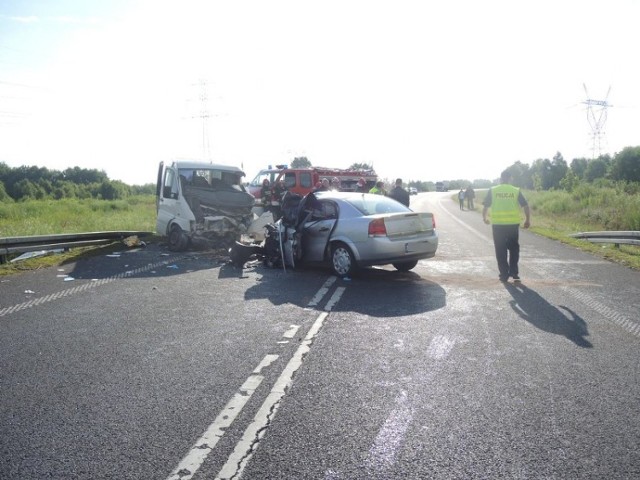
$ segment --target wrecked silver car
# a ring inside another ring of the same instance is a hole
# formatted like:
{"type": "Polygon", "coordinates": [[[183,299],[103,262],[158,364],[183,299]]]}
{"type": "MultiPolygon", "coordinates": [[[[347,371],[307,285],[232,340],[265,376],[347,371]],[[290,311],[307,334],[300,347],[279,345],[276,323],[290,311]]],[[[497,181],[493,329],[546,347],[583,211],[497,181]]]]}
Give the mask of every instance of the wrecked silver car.
{"type": "Polygon", "coordinates": [[[254,197],[246,191],[242,183],[243,171],[237,167],[203,162],[183,161],[176,161],[169,165],[160,162],[158,173],[156,193],[157,216],[156,233],[167,236],[169,249],[173,251],[182,251],[190,247],[227,248],[244,235],[250,233],[255,217],[251,210],[255,202],[254,197]]]}
{"type": "Polygon", "coordinates": [[[365,193],[329,191],[308,194],[305,198],[288,192],[283,199],[283,218],[266,226],[266,238],[260,248],[250,245],[236,244],[230,251],[232,263],[240,267],[252,254],[261,257],[266,266],[295,267],[301,265],[320,264],[328,265],[335,275],[342,277],[348,276],[361,267],[390,264],[400,271],[412,270],[420,260],[434,257],[438,246],[438,237],[433,214],[429,212],[415,212],[390,197],[365,193]]]}

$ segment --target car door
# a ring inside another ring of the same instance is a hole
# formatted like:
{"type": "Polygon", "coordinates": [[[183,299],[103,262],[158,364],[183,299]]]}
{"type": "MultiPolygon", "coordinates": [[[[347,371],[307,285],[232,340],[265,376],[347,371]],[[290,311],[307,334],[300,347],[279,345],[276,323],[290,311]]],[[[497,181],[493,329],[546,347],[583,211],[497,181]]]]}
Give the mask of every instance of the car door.
{"type": "Polygon", "coordinates": [[[302,231],[302,257],[304,262],[320,262],[324,260],[324,253],[335,225],[338,220],[338,208],[335,202],[328,200],[319,200],[315,204],[309,219],[304,223],[302,231]]]}

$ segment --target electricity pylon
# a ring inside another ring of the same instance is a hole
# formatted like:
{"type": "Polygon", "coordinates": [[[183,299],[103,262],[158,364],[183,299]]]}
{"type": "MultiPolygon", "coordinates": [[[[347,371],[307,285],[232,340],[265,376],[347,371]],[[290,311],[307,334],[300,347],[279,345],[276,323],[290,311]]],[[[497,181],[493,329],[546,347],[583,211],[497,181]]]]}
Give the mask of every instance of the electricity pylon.
{"type": "Polygon", "coordinates": [[[604,128],[607,118],[607,108],[613,106],[607,100],[611,89],[611,85],[604,100],[599,100],[591,99],[589,96],[586,85],[583,83],[584,90],[587,97],[583,104],[587,105],[587,119],[592,130],[590,135],[592,143],[592,158],[598,158],[602,153],[603,144],[606,144],[606,138],[604,128]]]}
{"type": "Polygon", "coordinates": [[[199,97],[200,103],[200,113],[198,116],[202,121],[202,139],[203,159],[210,159],[210,144],[208,132],[208,120],[210,116],[208,108],[207,81],[202,78],[199,83],[201,89],[199,97]]]}

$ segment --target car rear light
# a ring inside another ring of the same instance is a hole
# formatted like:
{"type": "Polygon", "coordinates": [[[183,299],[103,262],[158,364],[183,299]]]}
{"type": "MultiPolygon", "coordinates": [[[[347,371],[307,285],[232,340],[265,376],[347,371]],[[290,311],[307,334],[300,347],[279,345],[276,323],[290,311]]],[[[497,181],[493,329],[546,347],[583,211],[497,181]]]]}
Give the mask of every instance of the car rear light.
{"type": "Polygon", "coordinates": [[[432,214],[432,228],[435,229],[436,229],[436,226],[435,215],[432,214]]]}
{"type": "Polygon", "coordinates": [[[386,236],[387,234],[385,223],[383,218],[380,218],[373,220],[369,223],[368,232],[368,236],[386,236]]]}

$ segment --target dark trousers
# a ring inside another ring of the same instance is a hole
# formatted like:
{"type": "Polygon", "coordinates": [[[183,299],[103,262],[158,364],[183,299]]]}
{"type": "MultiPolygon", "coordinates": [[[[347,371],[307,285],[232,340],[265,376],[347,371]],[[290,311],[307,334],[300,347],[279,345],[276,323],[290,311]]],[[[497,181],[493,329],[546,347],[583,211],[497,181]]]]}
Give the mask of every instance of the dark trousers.
{"type": "Polygon", "coordinates": [[[493,236],[495,251],[499,272],[500,278],[506,280],[510,276],[515,276],[519,275],[518,265],[520,248],[519,243],[519,224],[513,225],[492,225],[493,236]]]}

